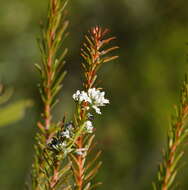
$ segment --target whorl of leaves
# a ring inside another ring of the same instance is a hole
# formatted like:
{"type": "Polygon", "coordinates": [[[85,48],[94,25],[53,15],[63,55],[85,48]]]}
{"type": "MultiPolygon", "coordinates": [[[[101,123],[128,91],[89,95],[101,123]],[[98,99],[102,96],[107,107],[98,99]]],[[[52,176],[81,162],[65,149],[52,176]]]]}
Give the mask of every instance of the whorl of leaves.
{"type": "Polygon", "coordinates": [[[167,147],[164,153],[162,162],[159,166],[159,169],[157,178],[157,182],[153,185],[153,189],[156,190],[168,190],[173,188],[176,184],[174,183],[175,181],[178,170],[179,162],[185,152],[182,150],[182,146],[185,142],[186,137],[187,139],[188,133],[187,123],[188,117],[188,83],[187,78],[186,76],[181,90],[181,94],[179,106],[176,106],[176,113],[174,117],[172,119],[170,127],[168,133],[168,138],[167,147]]]}

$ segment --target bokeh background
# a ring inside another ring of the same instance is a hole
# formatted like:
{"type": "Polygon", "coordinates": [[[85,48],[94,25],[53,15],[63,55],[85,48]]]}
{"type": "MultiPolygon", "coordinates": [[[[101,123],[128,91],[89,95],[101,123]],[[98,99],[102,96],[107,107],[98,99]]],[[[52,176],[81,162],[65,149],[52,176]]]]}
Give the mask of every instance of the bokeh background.
{"type": "MultiPolygon", "coordinates": [[[[98,117],[96,122],[98,139],[98,143],[103,152],[102,158],[103,166],[98,177],[103,183],[101,190],[111,189],[116,190],[123,190],[127,189],[144,190],[151,189],[151,183],[156,177],[157,166],[161,158],[161,152],[165,144],[166,134],[174,104],[178,102],[179,90],[185,73],[188,69],[187,61],[188,23],[188,0],[182,0],[79,0],[69,2],[69,16],[71,23],[69,29],[70,35],[65,44],[69,49],[66,68],[68,72],[60,98],[61,103],[56,110],[56,119],[60,119],[65,111],[70,119],[74,107],[71,95],[81,86],[80,71],[80,49],[83,37],[90,27],[98,24],[104,27],[108,27],[117,38],[116,43],[120,48],[117,52],[119,59],[104,66],[100,73],[101,84],[106,90],[111,103],[108,107],[104,108],[102,117],[98,117]]],[[[24,118],[19,122],[0,128],[0,190],[19,190],[24,188],[24,184],[29,174],[33,156],[33,146],[36,129],[36,121],[40,118],[41,104],[37,87],[39,76],[33,65],[41,60],[36,40],[40,32],[39,24],[46,14],[47,0],[11,0],[5,1],[1,0],[0,5],[0,80],[5,86],[14,88],[14,93],[8,104],[23,99],[31,99],[35,104],[28,109],[24,118]]],[[[188,168],[186,164],[178,177],[178,183],[181,189],[188,189],[188,168]]],[[[188,155],[185,155],[184,161],[188,161],[188,155]]]]}

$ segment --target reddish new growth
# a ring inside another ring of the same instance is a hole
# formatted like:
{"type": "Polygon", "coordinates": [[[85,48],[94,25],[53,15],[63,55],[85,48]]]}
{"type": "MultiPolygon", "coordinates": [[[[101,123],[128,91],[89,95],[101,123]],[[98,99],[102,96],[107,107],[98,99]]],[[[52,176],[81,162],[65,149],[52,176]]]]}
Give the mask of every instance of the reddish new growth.
{"type": "Polygon", "coordinates": [[[92,28],[90,32],[89,32],[91,36],[90,38],[86,35],[85,37],[87,41],[87,43],[84,43],[84,49],[81,49],[82,53],[81,54],[86,63],[87,64],[82,64],[85,71],[85,76],[86,80],[84,85],[86,89],[87,90],[93,87],[97,76],[96,77],[96,73],[98,69],[102,63],[108,62],[117,58],[118,56],[105,57],[106,54],[118,48],[117,46],[112,47],[107,49],[108,50],[101,49],[111,41],[117,38],[113,37],[112,37],[105,39],[104,38],[107,33],[109,33],[109,30],[107,29],[103,29],[97,26],[93,28],[92,28]]]}

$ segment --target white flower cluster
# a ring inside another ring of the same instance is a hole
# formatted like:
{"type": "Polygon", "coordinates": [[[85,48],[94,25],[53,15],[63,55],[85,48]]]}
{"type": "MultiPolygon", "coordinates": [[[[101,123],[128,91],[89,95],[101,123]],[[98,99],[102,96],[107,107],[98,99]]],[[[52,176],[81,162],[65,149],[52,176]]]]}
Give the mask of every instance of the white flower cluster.
{"type": "Polygon", "coordinates": [[[73,99],[76,101],[81,102],[85,101],[83,102],[87,102],[91,103],[91,99],[89,98],[87,93],[85,91],[81,91],[81,93],[78,89],[74,95],[73,93],[73,99]]]}
{"type": "MultiPolygon", "coordinates": [[[[100,108],[98,107],[105,106],[107,104],[109,104],[109,100],[104,97],[105,96],[105,92],[101,92],[101,91],[95,88],[92,88],[87,91],[89,92],[81,91],[77,90],[75,94],[73,94],[73,98],[74,100],[79,102],[80,103],[84,102],[88,102],[90,106],[94,109],[97,114],[101,114],[100,108]]],[[[88,108],[89,110],[89,107],[88,108]]]]}

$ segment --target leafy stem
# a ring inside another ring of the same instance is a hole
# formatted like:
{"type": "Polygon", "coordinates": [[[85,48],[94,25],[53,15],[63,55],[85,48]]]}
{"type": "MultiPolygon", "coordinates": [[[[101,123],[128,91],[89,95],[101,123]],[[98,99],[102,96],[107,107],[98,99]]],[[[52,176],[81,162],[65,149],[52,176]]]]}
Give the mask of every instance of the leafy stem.
{"type": "Polygon", "coordinates": [[[181,90],[180,104],[179,107],[176,107],[176,114],[174,118],[172,120],[171,125],[168,132],[168,139],[166,151],[164,152],[163,161],[160,165],[159,167],[158,176],[158,181],[154,184],[153,185],[154,190],[159,190],[157,189],[163,190],[167,190],[171,189],[174,184],[175,180],[178,170],[178,164],[184,153],[184,152],[181,147],[184,144],[185,140],[188,136],[188,130],[186,127],[186,123],[188,119],[188,83],[187,78],[186,76],[181,90]]]}
{"type": "MultiPolygon", "coordinates": [[[[48,18],[46,23],[43,27],[41,37],[38,41],[41,54],[41,64],[34,65],[36,66],[40,73],[41,81],[39,85],[39,89],[42,101],[43,101],[43,106],[42,121],[38,122],[39,131],[36,137],[35,154],[35,158],[33,163],[32,172],[32,184],[33,190],[55,190],[55,187],[62,181],[64,181],[64,176],[61,175],[65,169],[64,155],[56,155],[51,152],[46,150],[46,146],[50,138],[57,132],[59,125],[52,121],[52,110],[54,106],[58,101],[57,96],[62,87],[62,83],[66,73],[63,69],[65,63],[64,59],[67,53],[67,49],[62,49],[63,42],[67,35],[66,31],[69,23],[66,19],[66,10],[67,0],[50,0],[49,5],[48,18]],[[62,169],[62,162],[64,166],[62,169]]],[[[70,163],[67,167],[71,168],[70,167],[70,163]]]]}
{"type": "MultiPolygon", "coordinates": [[[[75,143],[78,150],[86,149],[85,154],[77,154],[71,153],[71,159],[73,163],[72,167],[76,185],[76,190],[91,189],[97,184],[92,185],[91,180],[96,174],[102,162],[96,163],[100,154],[98,153],[91,162],[87,162],[88,156],[94,146],[93,142],[94,138],[93,134],[87,134],[82,133],[83,130],[88,119],[89,109],[90,109],[87,101],[80,102],[82,103],[77,104],[75,118],[75,124],[78,128],[78,132],[75,137],[73,141],[75,143]]],[[[88,31],[90,36],[85,36],[86,42],[81,50],[81,55],[86,63],[81,63],[84,70],[84,74],[85,78],[83,85],[86,93],[91,89],[95,89],[97,76],[97,72],[103,63],[113,60],[117,58],[117,56],[112,56],[110,57],[106,56],[107,53],[118,48],[117,46],[110,48],[106,50],[103,49],[105,45],[116,38],[113,37],[105,39],[106,35],[109,31],[108,29],[103,29],[97,26],[88,31]]]]}

